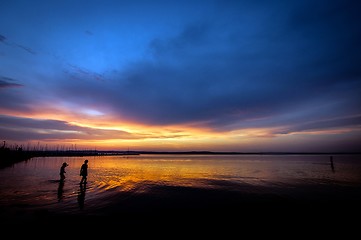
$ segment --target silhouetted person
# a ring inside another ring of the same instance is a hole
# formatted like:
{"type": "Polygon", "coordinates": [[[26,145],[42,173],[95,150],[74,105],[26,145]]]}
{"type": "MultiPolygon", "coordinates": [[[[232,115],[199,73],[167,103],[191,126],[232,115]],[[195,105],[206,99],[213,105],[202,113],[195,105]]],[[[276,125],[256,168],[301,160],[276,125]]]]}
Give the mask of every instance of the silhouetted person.
{"type": "Polygon", "coordinates": [[[84,183],[84,185],[87,181],[88,169],[88,160],[85,160],[80,169],[80,176],[82,176],[80,183],[80,184],[84,183]]]}
{"type": "Polygon", "coordinates": [[[60,181],[64,181],[66,177],[65,176],[65,172],[66,174],[65,168],[69,165],[65,162],[64,162],[61,167],[60,170],[60,181]]]}
{"type": "Polygon", "coordinates": [[[78,194],[78,199],[77,197],[78,201],[79,207],[81,210],[84,208],[85,195],[86,189],[86,182],[83,186],[81,183],[80,188],[78,194]]]}

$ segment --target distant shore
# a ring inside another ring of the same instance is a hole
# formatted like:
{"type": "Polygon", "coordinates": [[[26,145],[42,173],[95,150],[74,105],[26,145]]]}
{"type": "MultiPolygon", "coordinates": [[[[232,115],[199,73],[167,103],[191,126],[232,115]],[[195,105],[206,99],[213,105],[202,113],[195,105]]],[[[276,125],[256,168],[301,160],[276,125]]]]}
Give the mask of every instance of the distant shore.
{"type": "Polygon", "coordinates": [[[122,151],[107,151],[85,150],[80,150],[76,151],[72,150],[66,151],[68,150],[62,151],[34,151],[12,150],[5,150],[1,149],[0,152],[0,168],[7,167],[19,162],[28,160],[34,157],[38,157],[65,156],[69,157],[74,156],[91,156],[114,155],[140,155],[136,152],[122,151]]]}

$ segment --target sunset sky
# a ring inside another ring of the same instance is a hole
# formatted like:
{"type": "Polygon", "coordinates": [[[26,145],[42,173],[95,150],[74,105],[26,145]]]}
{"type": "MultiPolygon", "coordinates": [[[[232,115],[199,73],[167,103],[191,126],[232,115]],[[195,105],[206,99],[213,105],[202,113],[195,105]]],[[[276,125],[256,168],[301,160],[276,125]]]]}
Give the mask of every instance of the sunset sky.
{"type": "Polygon", "coordinates": [[[132,0],[126,1],[90,0],[34,1],[2,0],[0,4],[0,140],[9,144],[53,146],[75,146],[79,149],[94,148],[101,150],[154,150],[179,151],[198,150],[221,151],[299,151],[303,152],[358,151],[361,145],[361,1],[338,0],[268,1],[193,0],[189,1],[132,0]]]}

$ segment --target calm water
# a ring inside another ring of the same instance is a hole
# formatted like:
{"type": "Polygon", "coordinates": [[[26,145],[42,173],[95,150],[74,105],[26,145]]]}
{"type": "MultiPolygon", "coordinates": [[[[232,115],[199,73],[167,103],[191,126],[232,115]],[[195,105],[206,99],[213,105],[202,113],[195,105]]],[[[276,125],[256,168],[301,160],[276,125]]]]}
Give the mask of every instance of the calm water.
{"type": "Polygon", "coordinates": [[[222,192],[236,192],[260,195],[270,194],[276,196],[298,199],[315,199],[325,197],[360,197],[361,175],[361,155],[333,155],[334,169],[330,163],[330,157],[326,155],[158,155],[140,155],[137,156],[65,157],[55,157],[35,158],[0,170],[0,209],[3,214],[29,214],[35,211],[45,211],[53,213],[70,214],[86,213],[91,214],[110,206],[117,205],[140,196],[151,195],[157,195],[158,199],[165,198],[171,193],[180,196],[188,189],[208,190],[222,192]],[[89,169],[88,182],[84,187],[78,184],[80,180],[79,169],[85,158],[89,160],[89,169]],[[70,164],[66,169],[66,179],[64,183],[59,182],[59,170],[63,162],[70,164]]]}

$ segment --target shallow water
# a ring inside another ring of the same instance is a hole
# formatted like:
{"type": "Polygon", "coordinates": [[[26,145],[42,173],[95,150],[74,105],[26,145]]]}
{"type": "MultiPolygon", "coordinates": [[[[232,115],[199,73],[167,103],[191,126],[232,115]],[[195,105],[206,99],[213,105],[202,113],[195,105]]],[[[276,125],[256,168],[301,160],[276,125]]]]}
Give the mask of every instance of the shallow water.
{"type": "Polygon", "coordinates": [[[172,155],[149,155],[82,157],[41,157],[18,163],[8,168],[0,169],[0,208],[3,214],[10,216],[20,214],[24,216],[43,211],[54,214],[108,214],[115,210],[124,211],[131,206],[136,209],[144,208],[149,198],[140,203],[139,198],[145,196],[153,196],[161,205],[172,196],[180,203],[197,206],[192,194],[198,194],[192,190],[216,192],[218,196],[212,195],[213,199],[222,199],[221,194],[229,193],[252,194],[259,196],[270,195],[290,199],[313,200],[332,198],[359,198],[361,182],[361,155],[334,155],[332,168],[329,155],[172,155]],[[88,181],[86,185],[80,185],[79,169],[85,158],[89,160],[89,170],[88,181]],[[68,163],[65,182],[59,182],[59,171],[63,161],[68,163]]]}

